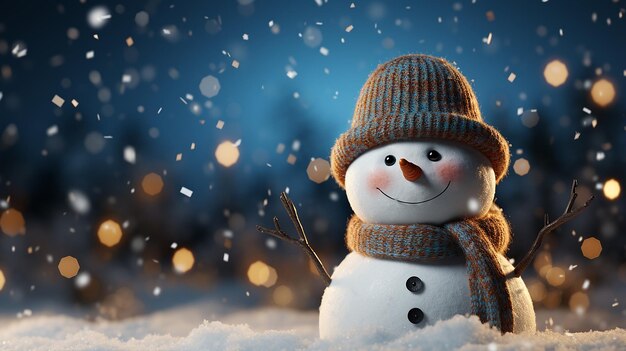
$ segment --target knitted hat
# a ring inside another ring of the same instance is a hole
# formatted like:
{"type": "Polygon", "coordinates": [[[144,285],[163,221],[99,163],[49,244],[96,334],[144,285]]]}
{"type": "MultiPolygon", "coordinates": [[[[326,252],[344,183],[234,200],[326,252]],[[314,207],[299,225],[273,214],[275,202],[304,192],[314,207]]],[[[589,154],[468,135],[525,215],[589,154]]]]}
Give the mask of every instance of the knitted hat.
{"type": "Polygon", "coordinates": [[[391,142],[417,140],[427,138],[441,139],[457,141],[476,149],[489,159],[495,172],[497,183],[501,180],[507,172],[510,157],[508,143],[496,129],[484,123],[475,94],[467,80],[459,71],[444,59],[420,54],[413,54],[398,57],[377,67],[367,80],[360,93],[353,116],[351,128],[338,138],[331,152],[331,171],[336,180],[343,188],[347,168],[358,157],[370,149],[391,142]]]}

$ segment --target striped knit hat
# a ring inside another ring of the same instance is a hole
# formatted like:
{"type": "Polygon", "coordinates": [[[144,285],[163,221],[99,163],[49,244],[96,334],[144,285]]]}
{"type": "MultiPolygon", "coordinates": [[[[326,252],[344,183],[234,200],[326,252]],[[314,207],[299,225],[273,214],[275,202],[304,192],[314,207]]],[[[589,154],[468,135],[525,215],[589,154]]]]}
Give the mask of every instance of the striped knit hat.
{"type": "Polygon", "coordinates": [[[496,129],[483,122],[476,97],[467,79],[454,67],[444,59],[420,54],[413,54],[398,57],[377,67],[367,80],[360,93],[353,116],[351,128],[340,136],[331,151],[331,171],[336,180],[343,188],[347,168],[358,157],[370,149],[390,142],[414,140],[428,138],[452,140],[460,142],[476,149],[489,159],[494,169],[497,183],[501,180],[507,172],[510,157],[508,143],[496,129]]]}

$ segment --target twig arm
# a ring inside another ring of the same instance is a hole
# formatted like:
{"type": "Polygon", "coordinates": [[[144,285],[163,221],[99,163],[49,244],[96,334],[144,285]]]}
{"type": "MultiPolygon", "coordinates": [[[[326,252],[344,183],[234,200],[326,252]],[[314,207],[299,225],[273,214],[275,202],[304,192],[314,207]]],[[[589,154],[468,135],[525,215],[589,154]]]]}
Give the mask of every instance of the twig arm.
{"type": "Polygon", "coordinates": [[[273,218],[274,225],[275,229],[266,228],[258,225],[256,227],[258,231],[297,245],[307,254],[315,266],[320,276],[326,285],[329,286],[331,282],[331,278],[318,256],[309,243],[296,209],[295,205],[285,192],[281,192],[280,199],[282,204],[290,218],[295,228],[299,238],[297,239],[290,236],[281,229],[277,216],[273,218]]]}
{"type": "Polygon", "coordinates": [[[581,207],[574,209],[573,206],[578,195],[576,191],[578,183],[575,179],[572,184],[569,201],[563,214],[551,223],[547,214],[544,217],[544,226],[539,232],[530,250],[520,261],[515,267],[513,272],[515,277],[519,277],[536,256],[537,252],[541,245],[545,236],[549,233],[551,233],[580,214],[585,209],[589,206],[594,197],[592,195],[581,207]]]}

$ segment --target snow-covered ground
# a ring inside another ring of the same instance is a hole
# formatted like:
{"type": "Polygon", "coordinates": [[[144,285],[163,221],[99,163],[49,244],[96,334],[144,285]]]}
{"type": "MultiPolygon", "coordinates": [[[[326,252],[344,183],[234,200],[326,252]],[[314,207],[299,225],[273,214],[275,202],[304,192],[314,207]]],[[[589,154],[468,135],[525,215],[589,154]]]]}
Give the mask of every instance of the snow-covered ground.
{"type": "Polygon", "coordinates": [[[317,313],[278,309],[251,309],[210,314],[206,311],[224,309],[210,303],[196,303],[118,322],[100,321],[90,322],[80,318],[55,315],[37,315],[25,318],[0,318],[0,350],[266,350],[312,350],[363,349],[386,350],[409,349],[438,350],[533,350],[542,349],[565,350],[626,350],[626,330],[617,328],[612,330],[577,333],[544,331],[531,335],[509,335],[501,336],[499,332],[481,324],[476,317],[458,317],[410,333],[400,338],[393,338],[375,333],[347,336],[340,340],[324,341],[317,338],[317,313]]]}

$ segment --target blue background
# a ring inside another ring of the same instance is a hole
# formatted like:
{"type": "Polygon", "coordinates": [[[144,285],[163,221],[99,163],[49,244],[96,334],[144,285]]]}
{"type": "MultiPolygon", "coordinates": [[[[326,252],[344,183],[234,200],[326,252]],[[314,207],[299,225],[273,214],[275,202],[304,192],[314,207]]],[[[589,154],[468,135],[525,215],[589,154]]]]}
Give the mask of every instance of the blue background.
{"type": "MultiPolygon", "coordinates": [[[[156,284],[184,291],[214,289],[230,284],[239,292],[254,290],[254,304],[271,304],[271,289],[251,287],[245,276],[250,263],[259,259],[277,268],[280,283],[295,290],[294,307],[316,308],[323,287],[309,270],[303,254],[281,242],[273,251],[253,226],[269,224],[276,213],[286,222],[277,195],[288,187],[299,208],[314,245],[329,268],[339,263],[344,255],[343,234],[350,209],[343,191],[331,180],[319,185],[307,179],[306,168],[311,158],[327,158],[336,137],[348,128],[359,90],[375,66],[401,54],[416,53],[434,54],[455,62],[474,87],[485,120],[497,128],[511,142],[513,159],[527,158],[532,170],[523,177],[511,171],[498,188],[497,199],[512,223],[515,235],[509,256],[520,259],[531,244],[546,211],[554,217],[564,208],[571,179],[579,178],[581,197],[597,194],[592,208],[545,243],[555,265],[580,265],[563,286],[547,288],[559,292],[558,302],[548,307],[567,307],[567,297],[579,289],[583,278],[599,283],[626,281],[623,196],[612,202],[601,196],[601,185],[609,178],[624,180],[625,149],[623,96],[626,67],[624,8],[619,1],[354,1],[330,1],[319,6],[315,1],[238,1],[35,2],[3,2],[0,8],[0,133],[0,198],[10,198],[9,206],[23,212],[28,234],[18,237],[0,236],[0,265],[8,279],[0,298],[0,304],[17,309],[33,300],[52,305],[78,302],[89,308],[119,288],[129,286],[137,296],[148,296],[156,284]],[[97,286],[86,292],[58,275],[55,262],[67,254],[76,257],[97,286]],[[95,233],[100,222],[108,218],[127,223],[121,245],[109,250],[98,243],[95,233]],[[172,241],[192,249],[197,265],[185,276],[173,274],[170,262],[172,241]],[[604,108],[593,103],[588,92],[591,84],[599,78],[611,80],[618,94],[614,103],[604,108]],[[215,161],[214,150],[223,140],[241,141],[239,161],[227,169],[215,161]],[[541,72],[552,59],[564,61],[570,73],[565,85],[555,88],[547,84],[541,72]],[[162,175],[166,186],[156,198],[141,193],[140,179],[151,171],[162,175]],[[604,244],[601,257],[592,261],[581,256],[579,237],[595,236],[604,244]],[[70,190],[80,190],[90,199],[91,211],[77,215],[66,200],[70,190]],[[100,30],[89,27],[86,14],[97,5],[105,5],[112,16],[100,30]],[[200,80],[209,74],[218,78],[222,89],[210,100],[199,92],[200,80]],[[524,126],[516,110],[538,109],[539,123],[533,128],[524,126]],[[87,151],[84,140],[92,132],[104,147],[97,153],[87,151]],[[308,30],[321,33],[319,44],[307,45],[301,35],[308,30]],[[135,147],[138,161],[133,165],[123,160],[124,147],[135,147]],[[10,52],[18,42],[29,48],[26,56],[19,58],[10,52]],[[142,10],[150,15],[147,27],[136,24],[135,15],[142,10]],[[143,250],[132,250],[132,239],[149,237],[143,250]],[[60,109],[49,101],[56,93],[67,101],[60,109]],[[584,126],[587,106],[598,126],[584,126]],[[194,191],[190,199],[178,193],[182,185],[194,191]],[[60,131],[49,137],[45,131],[56,124],[60,131]],[[78,39],[68,37],[68,28],[79,30],[78,39]],[[290,153],[298,158],[294,166],[285,161],[290,153]],[[122,84],[122,75],[131,74],[132,83],[122,84]],[[288,68],[298,73],[294,80],[286,76],[288,68]],[[602,161],[595,158],[598,150],[607,155],[602,161]],[[129,35],[135,42],[130,48],[124,42],[129,35]],[[224,129],[214,128],[219,119],[225,122],[224,129]],[[286,145],[283,154],[275,151],[280,143],[286,145]],[[95,57],[87,61],[85,54],[93,49],[95,57]],[[230,262],[222,261],[224,251],[230,253],[230,262]],[[77,109],[70,105],[71,98],[80,101],[77,109]],[[513,83],[507,80],[511,71],[517,76],[513,83]],[[16,127],[19,137],[6,136],[16,127]],[[320,46],[328,49],[328,56],[320,54],[320,46]],[[482,39],[493,33],[489,46],[482,39]],[[89,76],[100,75],[97,85],[89,76]],[[232,230],[232,240],[223,234],[232,230]],[[31,255],[28,247],[39,248],[31,255]],[[237,59],[240,68],[230,66],[237,59]]],[[[529,269],[529,279],[545,282],[529,269]]]]}

